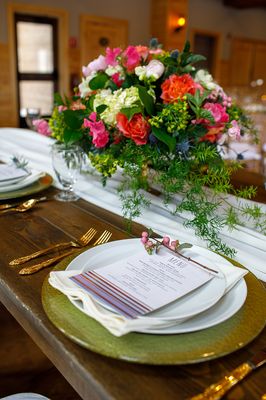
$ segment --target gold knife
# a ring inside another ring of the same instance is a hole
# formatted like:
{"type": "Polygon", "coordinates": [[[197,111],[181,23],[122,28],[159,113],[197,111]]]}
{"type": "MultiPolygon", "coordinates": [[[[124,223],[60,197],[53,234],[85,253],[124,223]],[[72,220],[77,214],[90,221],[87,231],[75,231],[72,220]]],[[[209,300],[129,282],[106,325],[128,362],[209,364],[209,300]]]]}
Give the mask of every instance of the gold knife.
{"type": "Polygon", "coordinates": [[[266,348],[265,348],[254,355],[251,359],[244,363],[240,365],[235,369],[227,375],[226,375],[218,382],[211,385],[205,389],[203,393],[194,396],[189,400],[218,400],[222,398],[229,390],[253,371],[261,366],[265,363],[266,359],[266,348]]]}

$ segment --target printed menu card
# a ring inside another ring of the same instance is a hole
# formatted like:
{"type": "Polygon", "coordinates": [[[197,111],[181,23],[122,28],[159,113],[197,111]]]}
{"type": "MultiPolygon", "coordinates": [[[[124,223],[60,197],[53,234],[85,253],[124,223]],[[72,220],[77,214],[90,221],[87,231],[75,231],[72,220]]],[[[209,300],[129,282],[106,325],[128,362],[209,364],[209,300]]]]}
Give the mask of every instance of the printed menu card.
{"type": "Polygon", "coordinates": [[[144,255],[142,253],[113,263],[69,278],[79,286],[88,291],[91,296],[101,303],[110,307],[116,312],[130,318],[134,318],[148,313],[162,307],[171,302],[178,299],[187,294],[211,280],[214,276],[207,271],[175,255],[169,254],[164,254],[144,255]]]}

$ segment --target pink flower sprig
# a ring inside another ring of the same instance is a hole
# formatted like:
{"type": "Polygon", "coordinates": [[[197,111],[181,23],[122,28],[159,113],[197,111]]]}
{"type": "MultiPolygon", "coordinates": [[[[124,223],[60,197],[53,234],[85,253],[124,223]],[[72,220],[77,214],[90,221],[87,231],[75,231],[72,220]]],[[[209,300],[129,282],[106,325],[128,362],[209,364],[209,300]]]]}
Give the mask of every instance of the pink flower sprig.
{"type": "Polygon", "coordinates": [[[150,230],[148,234],[148,232],[144,231],[143,233],[142,231],[141,241],[143,244],[148,254],[158,253],[160,247],[163,246],[177,253],[183,249],[192,247],[192,245],[188,243],[184,243],[180,244],[179,240],[171,240],[169,236],[164,236],[161,242],[157,239],[151,237],[152,232],[150,230]]]}

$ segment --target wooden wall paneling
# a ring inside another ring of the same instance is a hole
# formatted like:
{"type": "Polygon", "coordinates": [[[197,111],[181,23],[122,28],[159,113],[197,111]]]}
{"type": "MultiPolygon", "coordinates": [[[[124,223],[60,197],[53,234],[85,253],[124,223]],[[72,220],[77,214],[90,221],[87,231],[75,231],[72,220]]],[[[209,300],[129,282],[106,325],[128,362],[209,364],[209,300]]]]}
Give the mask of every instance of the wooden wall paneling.
{"type": "Polygon", "coordinates": [[[230,82],[231,86],[248,86],[252,79],[251,72],[252,60],[254,56],[254,44],[250,41],[243,39],[233,38],[231,48],[230,71],[230,82]]]}
{"type": "Polygon", "coordinates": [[[266,88],[266,42],[262,43],[257,43],[255,47],[254,62],[252,69],[252,79],[255,80],[259,79],[263,79],[264,83],[263,87],[266,88]]]}
{"type": "Polygon", "coordinates": [[[152,37],[157,38],[159,42],[163,44],[164,48],[166,46],[167,26],[168,1],[166,0],[152,0],[151,9],[151,33],[152,37]]]}
{"type": "Polygon", "coordinates": [[[1,71],[0,76],[0,127],[16,126],[16,121],[14,117],[14,114],[12,106],[12,99],[10,87],[11,83],[11,78],[9,62],[9,58],[8,45],[4,43],[0,43],[0,67],[1,71]]]}
{"type": "Polygon", "coordinates": [[[171,50],[176,49],[182,50],[186,39],[187,29],[187,23],[184,28],[183,28],[178,31],[176,29],[176,24],[178,17],[185,17],[187,20],[188,10],[188,0],[152,0],[151,11],[151,32],[153,37],[157,37],[159,41],[165,49],[171,50]]]}
{"type": "Polygon", "coordinates": [[[101,17],[82,14],[80,21],[80,40],[81,62],[82,65],[86,65],[101,54],[104,54],[106,47],[120,47],[125,48],[128,44],[128,21],[114,18],[101,17]]]}
{"type": "Polygon", "coordinates": [[[8,34],[8,40],[10,59],[10,66],[11,76],[10,87],[13,115],[13,121],[12,125],[18,125],[18,106],[16,84],[17,77],[16,76],[16,50],[15,45],[14,22],[14,14],[16,13],[48,16],[58,18],[58,39],[59,43],[58,47],[59,79],[59,91],[62,93],[69,94],[69,55],[68,53],[69,49],[68,45],[69,35],[69,19],[68,12],[63,9],[29,4],[24,4],[8,3],[7,6],[8,34]]]}
{"type": "Polygon", "coordinates": [[[230,85],[230,64],[228,60],[221,60],[219,64],[220,64],[219,70],[219,74],[216,78],[220,86],[225,87],[231,86],[230,85]]]}
{"type": "Polygon", "coordinates": [[[183,49],[187,34],[188,7],[188,0],[168,0],[168,11],[167,22],[166,45],[167,49],[172,50],[177,49],[181,51],[183,49]],[[178,17],[184,17],[186,20],[186,25],[178,31],[176,29],[176,25],[178,17]]]}

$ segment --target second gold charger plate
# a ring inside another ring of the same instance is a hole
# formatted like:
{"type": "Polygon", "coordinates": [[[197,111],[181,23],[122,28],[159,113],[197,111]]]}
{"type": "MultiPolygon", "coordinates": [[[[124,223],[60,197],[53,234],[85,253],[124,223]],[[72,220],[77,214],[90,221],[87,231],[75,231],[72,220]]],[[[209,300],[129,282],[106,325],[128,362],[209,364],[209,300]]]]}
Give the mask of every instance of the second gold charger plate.
{"type": "MultiPolygon", "coordinates": [[[[250,273],[245,276],[248,292],[247,298],[243,306],[236,314],[226,321],[215,326],[201,331],[170,335],[156,335],[136,333],[131,333],[119,338],[112,335],[96,321],[86,315],[73,306],[66,296],[52,287],[48,282],[48,276],[44,282],[42,292],[42,301],[45,312],[53,324],[64,334],[73,341],[83,347],[105,356],[130,362],[154,365],[174,365],[195,363],[217,358],[233,352],[241,348],[253,340],[263,329],[265,325],[266,309],[266,296],[265,289],[255,276],[250,273]]],[[[57,265],[54,270],[64,270],[74,257],[69,257],[57,265]]],[[[236,262],[229,260],[234,264],[240,266],[236,262]]]]}
{"type": "Polygon", "coordinates": [[[11,199],[18,198],[34,194],[42,191],[46,189],[52,185],[53,181],[53,180],[52,176],[47,173],[46,173],[34,182],[23,188],[7,192],[0,193],[0,201],[3,200],[7,200],[11,199]]]}

